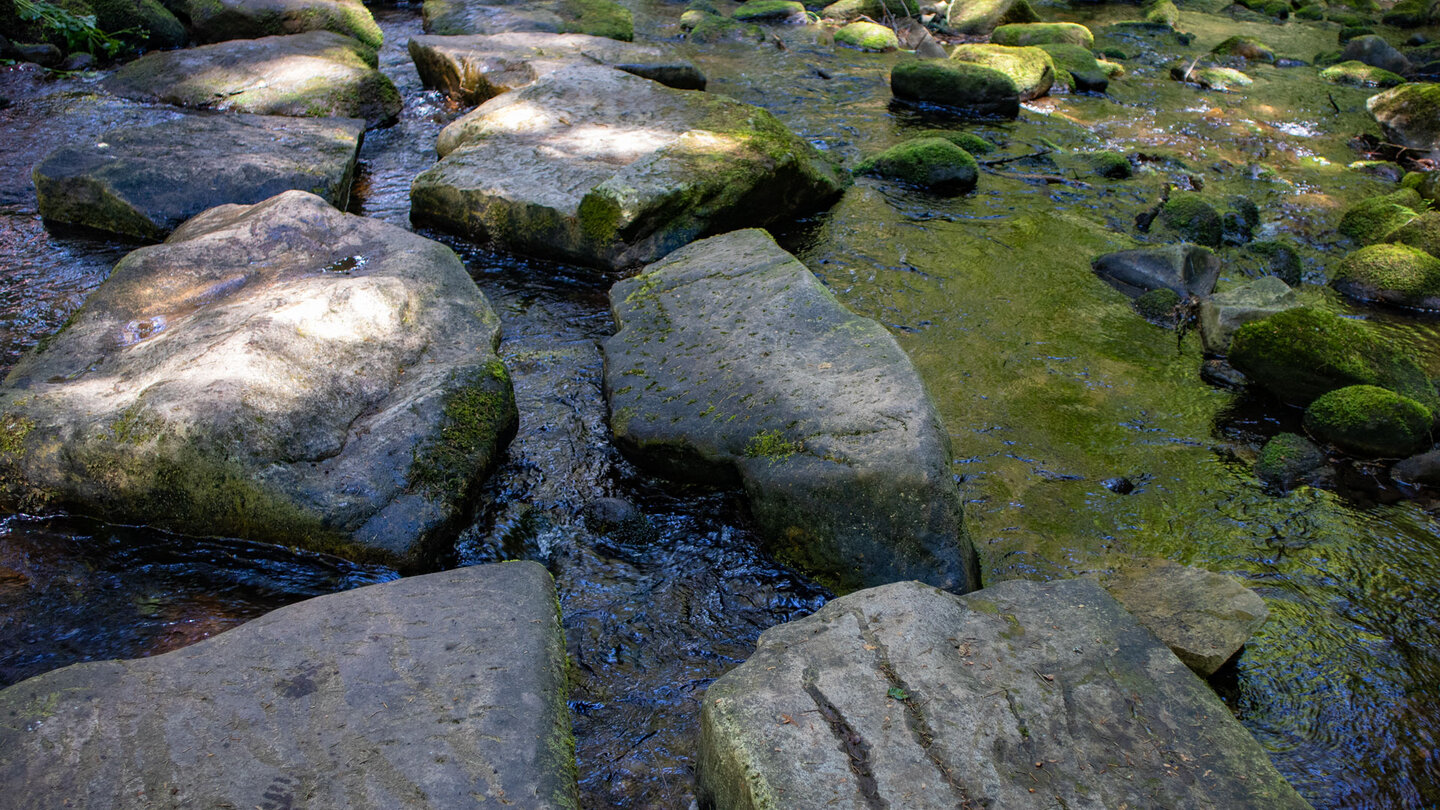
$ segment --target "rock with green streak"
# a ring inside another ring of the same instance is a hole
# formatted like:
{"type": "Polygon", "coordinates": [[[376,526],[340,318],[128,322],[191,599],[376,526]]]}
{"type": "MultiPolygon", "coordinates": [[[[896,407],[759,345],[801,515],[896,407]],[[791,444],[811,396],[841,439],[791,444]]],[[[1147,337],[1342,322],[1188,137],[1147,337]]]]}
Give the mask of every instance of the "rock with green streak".
{"type": "Polygon", "coordinates": [[[216,42],[326,30],[357,39],[373,49],[379,49],[384,37],[369,11],[360,0],[186,0],[192,30],[198,42],[216,42]]]}
{"type": "Polygon", "coordinates": [[[676,90],[623,72],[599,66],[574,66],[550,73],[529,86],[492,99],[444,129],[436,146],[443,159],[412,183],[412,220],[512,251],[607,269],[625,268],[652,261],[700,237],[735,228],[781,221],[828,206],[848,183],[848,177],[766,111],[720,95],[676,90]]]}
{"type": "Polygon", "coordinates": [[[186,648],[149,658],[84,663],[49,672],[0,691],[0,780],[25,788],[6,800],[11,810],[47,810],[66,806],[139,810],[186,808],[344,807],[354,810],[427,810],[477,806],[478,795],[524,797],[523,807],[574,810],[578,805],[571,726],[567,706],[567,657],[552,578],[537,562],[506,562],[400,579],[295,603],[186,648]]]}
{"type": "Polygon", "coordinates": [[[1416,400],[1433,412],[1440,403],[1432,383],[1414,360],[1361,323],[1310,307],[1298,307],[1243,325],[1234,332],[1229,353],[1230,362],[1251,380],[1291,405],[1305,406],[1321,395],[1346,386],[1367,385],[1382,387],[1416,400]]]}
{"type": "Polygon", "coordinates": [[[1220,213],[1197,193],[1181,192],[1172,195],[1161,208],[1157,221],[1166,229],[1175,233],[1188,241],[1214,248],[1223,244],[1224,226],[1220,213]]]}
{"type": "Polygon", "coordinates": [[[948,107],[978,116],[1012,118],[1019,116],[1020,92],[1014,80],[1004,73],[972,62],[932,59],[914,59],[898,62],[891,72],[891,89],[896,98],[948,107]]]}
{"type": "Polygon", "coordinates": [[[1036,46],[1049,54],[1058,73],[1066,74],[1070,79],[1066,84],[1067,89],[1073,92],[1090,92],[1103,93],[1107,91],[1109,83],[1109,72],[1094,56],[1090,50],[1073,44],[1057,43],[1036,46]]]}
{"type": "Polygon", "coordinates": [[[1280,433],[1268,440],[1261,450],[1255,465],[1256,474],[1265,484],[1286,492],[1305,482],[1310,481],[1323,474],[1327,459],[1325,453],[1309,439],[1294,433],[1280,433]]]}
{"type": "Polygon", "coordinates": [[[1432,257],[1440,259],[1440,211],[1430,210],[1420,215],[1406,224],[1394,230],[1386,237],[1386,241],[1410,246],[1425,252],[1432,257]]]}
{"type": "Polygon", "coordinates": [[[1406,83],[1372,96],[1365,105],[1390,141],[1426,153],[1440,149],[1440,83],[1406,83]]]}
{"type": "Polygon", "coordinates": [[[1253,84],[1253,80],[1241,71],[1229,67],[1178,65],[1171,68],[1172,79],[1197,85],[1205,89],[1227,92],[1236,87],[1247,87],[1253,84]]]}
{"type": "Polygon", "coordinates": [[[741,22],[804,22],[806,15],[804,5],[796,0],[748,0],[733,12],[732,19],[741,22]]]}
{"type": "Polygon", "coordinates": [[[991,34],[991,42],[998,45],[1015,46],[1036,46],[1048,44],[1071,44],[1087,49],[1094,48],[1094,36],[1088,28],[1076,23],[1061,22],[1057,23],[1028,23],[1003,25],[996,28],[991,34]]]}
{"type": "Polygon", "coordinates": [[[451,249],[380,221],[341,213],[315,195],[291,190],[254,206],[221,205],[187,221],[163,244],[139,249],[124,258],[61,332],[21,359],[0,388],[0,497],[7,509],[31,512],[58,509],[123,523],[141,523],[193,534],[234,536],[362,557],[400,558],[455,530],[470,506],[475,489],[503,450],[517,423],[510,381],[494,353],[499,322],[451,249]]]}
{"type": "Polygon", "coordinates": [[[963,524],[959,492],[950,476],[950,443],[923,383],[904,351],[880,324],[847,311],[807,269],[763,231],[752,229],[728,233],[687,246],[613,287],[609,298],[619,331],[605,342],[605,388],[616,445],[639,463],[662,474],[686,480],[743,487],[760,533],[775,556],[841,592],[898,580],[914,579],[961,592],[978,587],[978,566],[963,524]]]}
{"type": "Polygon", "coordinates": [[[1392,72],[1357,61],[1347,61],[1322,69],[1319,74],[1321,79],[1330,83],[1362,87],[1377,87],[1384,88],[1393,87],[1405,82],[1404,78],[1392,72]]]}
{"type": "Polygon", "coordinates": [[[1349,454],[1371,458],[1393,458],[1407,456],[1429,446],[1430,431],[1433,421],[1432,411],[1419,402],[1386,389],[1367,385],[1355,385],[1331,391],[1315,399],[1304,411],[1304,428],[1313,436],[1349,454]]]}
{"type": "Polygon", "coordinates": [[[425,87],[439,90],[467,107],[479,104],[499,94],[523,87],[556,70],[578,64],[603,64],[680,89],[704,90],[707,78],[693,63],[657,46],[639,45],[607,38],[576,34],[513,33],[465,36],[419,35],[410,38],[407,49],[425,87]]]}
{"type": "Polygon", "coordinates": [[[634,36],[633,14],[628,8],[611,0],[457,0],[425,0],[422,9],[423,29],[427,34],[448,35],[484,35],[516,32],[585,34],[630,42],[634,36]]]}
{"type": "Polygon", "coordinates": [[[346,206],[365,122],[355,119],[307,119],[279,116],[189,114],[151,126],[116,130],[52,151],[33,171],[39,211],[47,220],[84,226],[146,241],[159,241],[187,219],[219,204],[255,204],[290,189],[310,191],[342,210],[346,206]]]}
{"type": "Polygon", "coordinates": [[[888,807],[908,810],[1198,807],[1302,810],[1309,807],[1272,765],[1266,752],[1208,686],[1093,580],[1077,579],[1049,582],[1010,580],[961,597],[917,583],[896,583],[835,599],[812,616],[765,630],[750,658],[711,685],[702,699],[698,776],[701,804],[721,810],[819,810],[888,807]]]}
{"type": "Polygon", "coordinates": [[[1214,47],[1211,52],[1217,55],[1237,57],[1252,61],[1259,61],[1273,64],[1276,60],[1276,55],[1270,47],[1259,40],[1252,37],[1242,36],[1232,36],[1214,47]]]}
{"type": "Polygon", "coordinates": [[[1049,53],[1038,47],[1011,47],[987,44],[961,44],[951,51],[950,61],[979,65],[1003,73],[1013,81],[1020,94],[1020,100],[1024,101],[1046,95],[1055,81],[1055,64],[1049,53]]]}
{"type": "Polygon", "coordinates": [[[847,24],[835,32],[834,37],[836,43],[863,50],[878,52],[896,51],[899,47],[898,37],[890,27],[867,21],[858,21],[847,24]]]}
{"type": "Polygon", "coordinates": [[[324,30],[300,34],[231,41],[182,50],[151,52],[119,69],[101,84],[109,92],[128,99],[199,109],[212,109],[268,115],[361,118],[372,128],[397,120],[402,101],[392,81],[375,69],[376,53],[355,39],[324,30]]]}
{"type": "Polygon", "coordinates": [[[711,14],[707,14],[692,27],[687,36],[687,40],[694,43],[711,44],[722,42],[764,42],[766,38],[765,30],[759,25],[751,23],[742,23],[727,17],[711,14]]]}
{"type": "Polygon", "coordinates": [[[1404,244],[1383,243],[1367,246],[1348,255],[1331,275],[1331,285],[1346,295],[1363,301],[1377,301],[1401,307],[1429,310],[1440,310],[1440,260],[1420,249],[1404,244]]]}
{"type": "Polygon", "coordinates": [[[1203,350],[1208,354],[1225,355],[1235,331],[1244,324],[1263,319],[1284,310],[1300,306],[1295,291],[1281,279],[1274,276],[1267,276],[1257,280],[1208,297],[1202,300],[1198,309],[1203,350]]]}
{"type": "Polygon", "coordinates": [[[876,20],[891,17],[919,16],[920,10],[917,0],[839,0],[824,7],[821,14],[825,19],[848,21],[866,17],[876,20]]]}
{"type": "Polygon", "coordinates": [[[1343,213],[1337,229],[1342,234],[1363,244],[1370,244],[1384,240],[1395,229],[1413,220],[1424,207],[1421,196],[1415,189],[1404,188],[1390,194],[1369,198],[1352,205],[1343,213]]]}
{"type": "Polygon", "coordinates": [[[939,192],[963,193],[975,187],[979,166],[970,154],[947,138],[925,137],[905,141],[863,161],[856,168],[856,173],[897,180],[939,192]]]}
{"type": "Polygon", "coordinates": [[[948,8],[944,27],[955,33],[966,35],[989,35],[996,27],[1007,24],[1034,23],[1043,21],[1027,0],[954,0],[948,8]]]}
{"type": "Polygon", "coordinates": [[[1173,30],[1179,23],[1179,10],[1172,0],[1155,0],[1144,5],[1144,22],[1149,24],[1162,26],[1173,30]]]}
{"type": "Polygon", "coordinates": [[[175,15],[157,0],[87,0],[95,16],[97,27],[104,31],[113,33],[128,32],[122,36],[128,41],[133,40],[148,48],[161,49],[178,48],[186,43],[188,36],[184,26],[175,15]]]}

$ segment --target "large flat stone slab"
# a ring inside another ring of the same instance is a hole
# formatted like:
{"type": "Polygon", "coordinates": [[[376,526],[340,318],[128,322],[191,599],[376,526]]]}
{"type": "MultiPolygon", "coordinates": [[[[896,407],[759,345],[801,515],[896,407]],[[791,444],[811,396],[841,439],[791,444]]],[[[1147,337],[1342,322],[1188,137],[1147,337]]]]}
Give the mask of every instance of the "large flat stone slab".
{"type": "Polygon", "coordinates": [[[159,241],[188,218],[220,204],[254,204],[287,190],[303,190],[319,195],[338,208],[345,208],[365,125],[359,119],[305,119],[282,116],[231,114],[191,114],[153,125],[116,130],[62,147],[49,154],[33,171],[40,213],[49,220],[86,226],[148,241],[159,241]]]}
{"type": "Polygon", "coordinates": [[[475,487],[513,434],[516,419],[509,377],[494,354],[499,322],[451,249],[393,226],[339,212],[316,196],[292,190],[255,206],[221,206],[191,219],[162,244],[139,249],[123,259],[62,331],[22,358],[0,388],[0,498],[7,508],[30,512],[54,509],[195,534],[236,536],[354,554],[405,554],[425,539],[443,535],[464,515],[475,487]]]}
{"type": "Polygon", "coordinates": [[[150,810],[205,808],[337,808],[387,810],[577,807],[572,740],[566,702],[566,659],[551,577],[536,563],[511,562],[415,577],[300,602],[182,650],[146,659],[79,664],[0,690],[0,779],[10,808],[44,810],[62,807],[150,810]]]}
{"type": "Polygon", "coordinates": [[[526,86],[548,73],[577,64],[603,64],[680,89],[704,90],[706,81],[702,72],[690,62],[657,47],[580,34],[554,34],[519,32],[480,36],[412,36],[407,48],[424,85],[467,105],[477,105],[497,95],[526,86]]]}
{"type": "Polygon", "coordinates": [[[1214,693],[1092,580],[1047,583],[1009,581],[960,597],[913,582],[875,588],[833,601],[811,617],[766,630],[749,660],[714,683],[703,698],[699,787],[716,809],[867,810],[884,807],[918,810],[969,808],[1111,810],[1118,808],[1308,808],[1214,693]]]}
{"type": "Polygon", "coordinates": [[[352,38],[328,31],[311,31],[306,33],[231,41],[182,50],[151,52],[117,70],[102,83],[106,90],[121,97],[198,109],[212,109],[268,115],[316,117],[362,118],[372,127],[395,121],[403,103],[393,83],[377,70],[374,50],[352,38]]]}
{"type": "Polygon", "coordinates": [[[301,33],[316,30],[327,30],[357,39],[373,49],[381,48],[384,36],[366,6],[359,0],[187,0],[174,0],[184,3],[189,15],[191,29],[199,42],[212,42],[301,33]]]}
{"type": "Polygon", "coordinates": [[[612,0],[424,0],[422,10],[424,31],[429,34],[450,35],[481,35],[511,32],[578,33],[626,41],[632,40],[634,32],[633,15],[628,8],[612,0]]]}
{"type": "Polygon", "coordinates": [[[847,311],[804,266],[762,231],[751,229],[713,237],[680,250],[611,289],[611,307],[620,331],[605,342],[605,384],[616,443],[635,459],[674,477],[743,484],[761,532],[777,556],[843,591],[903,579],[918,579],[957,591],[978,588],[978,566],[963,526],[959,493],[950,475],[950,444],[923,383],[905,353],[880,324],[847,311]]]}
{"type": "Polygon", "coordinates": [[[610,269],[641,265],[708,234],[791,218],[829,204],[848,181],[811,146],[762,109],[711,93],[676,90],[606,66],[575,66],[549,73],[525,88],[495,97],[444,129],[436,146],[443,160],[413,181],[412,220],[516,252],[610,269]]]}

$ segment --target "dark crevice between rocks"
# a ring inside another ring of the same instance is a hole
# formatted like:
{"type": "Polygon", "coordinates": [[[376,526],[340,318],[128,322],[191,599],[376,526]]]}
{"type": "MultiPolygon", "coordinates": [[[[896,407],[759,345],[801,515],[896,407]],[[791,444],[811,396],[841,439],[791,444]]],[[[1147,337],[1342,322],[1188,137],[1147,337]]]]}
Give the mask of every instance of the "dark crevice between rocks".
{"type": "Polygon", "coordinates": [[[820,715],[824,719],[839,742],[842,751],[847,755],[851,771],[856,775],[858,789],[870,810],[889,810],[889,803],[880,796],[877,782],[870,767],[869,756],[870,746],[859,732],[848,723],[839,709],[821,691],[815,681],[817,673],[808,667],[805,672],[803,687],[815,704],[820,715]]]}

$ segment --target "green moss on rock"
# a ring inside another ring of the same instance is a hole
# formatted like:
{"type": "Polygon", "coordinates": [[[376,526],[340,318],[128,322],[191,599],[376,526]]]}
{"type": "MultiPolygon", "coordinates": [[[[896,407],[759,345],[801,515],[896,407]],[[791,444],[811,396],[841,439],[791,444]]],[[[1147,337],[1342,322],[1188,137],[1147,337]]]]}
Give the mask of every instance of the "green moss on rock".
{"type": "Polygon", "coordinates": [[[1440,210],[1431,210],[1424,213],[1393,231],[1386,237],[1386,241],[1416,248],[1435,258],[1440,259],[1440,210]]]}
{"type": "Polygon", "coordinates": [[[510,377],[499,360],[493,360],[449,394],[444,405],[443,420],[438,435],[417,453],[409,472],[409,484],[461,511],[468,503],[482,471],[492,465],[516,428],[518,417],[510,377]]]}
{"type": "Polygon", "coordinates": [[[1068,74],[1068,79],[1063,82],[1067,88],[1073,91],[1092,92],[1105,92],[1108,88],[1110,73],[1094,56],[1090,50],[1076,45],[1064,43],[1052,43],[1037,46],[1050,55],[1057,71],[1057,83],[1060,83],[1060,74],[1068,74]]]}
{"type": "Polygon", "coordinates": [[[1263,447],[1256,461],[1255,470],[1258,477],[1267,484],[1288,490],[1311,475],[1325,464],[1326,458],[1324,452],[1306,437],[1292,433],[1281,433],[1271,438],[1263,447]]]}
{"type": "Polygon", "coordinates": [[[897,63],[891,73],[892,92],[899,98],[966,109],[982,114],[1013,118],[1018,115],[1020,94],[1015,82],[1005,73],[973,63],[953,60],[929,60],[915,59],[897,63]]]}
{"type": "Polygon", "coordinates": [[[1170,0],[1156,0],[1143,5],[1144,14],[1143,21],[1155,25],[1161,25],[1174,29],[1179,21],[1179,8],[1170,0]]]}
{"type": "Polygon", "coordinates": [[[1304,428],[1315,437],[1351,454],[1368,457],[1403,457],[1428,446],[1433,416],[1431,410],[1415,400],[1377,386],[1355,385],[1329,392],[1315,399],[1304,412],[1304,428]]]}
{"type": "Polygon", "coordinates": [[[1094,36],[1086,26],[1075,23],[1060,22],[1056,23],[1032,23],[1001,25],[992,32],[991,39],[992,44],[1010,46],[1034,46],[1057,43],[1067,43],[1089,49],[1094,47],[1094,36]]]}
{"type": "Polygon", "coordinates": [[[867,21],[857,21],[846,25],[835,32],[834,37],[836,43],[857,49],[878,52],[896,51],[899,47],[898,37],[890,27],[867,21]]]}
{"type": "Polygon", "coordinates": [[[919,16],[920,10],[917,0],[838,0],[824,7],[820,15],[827,19],[848,21],[866,17],[876,20],[880,20],[887,16],[919,16]]]}
{"type": "Polygon", "coordinates": [[[899,180],[936,191],[968,191],[975,186],[979,166],[969,153],[945,138],[931,137],[906,141],[862,162],[856,169],[856,173],[899,180]]]}
{"type": "Polygon", "coordinates": [[[954,49],[950,56],[950,61],[975,64],[1001,72],[1011,79],[1019,91],[1021,100],[1028,100],[1045,95],[1054,83],[1056,74],[1054,62],[1049,53],[1038,47],[1009,47],[1001,45],[977,44],[962,44],[954,49]]]}
{"type": "Polygon", "coordinates": [[[1363,244],[1371,244],[1383,240],[1393,231],[1416,217],[1424,206],[1418,191],[1408,188],[1404,188],[1396,192],[1363,200],[1353,205],[1345,211],[1338,226],[1339,232],[1363,244]]]}
{"type": "Polygon", "coordinates": [[[1238,57],[1253,61],[1261,61],[1273,64],[1277,59],[1273,49],[1256,38],[1244,36],[1233,36],[1221,42],[1211,52],[1218,55],[1238,57]]]}
{"type": "Polygon", "coordinates": [[[1208,203],[1198,195],[1193,193],[1174,194],[1161,208],[1159,220],[1163,226],[1189,241],[1210,247],[1219,247],[1223,241],[1224,228],[1220,214],[1208,203]]]}
{"type": "Polygon", "coordinates": [[[805,14],[805,9],[803,5],[795,0],[750,0],[738,8],[732,16],[735,21],[746,22],[782,21],[803,18],[805,14]]]}
{"type": "Polygon", "coordinates": [[[629,9],[611,0],[565,0],[560,8],[561,15],[566,21],[560,33],[576,33],[625,41],[632,41],[634,36],[633,14],[629,9]]]}
{"type": "Polygon", "coordinates": [[[1087,159],[1096,175],[1112,179],[1126,179],[1132,176],[1132,167],[1127,157],[1120,153],[1112,151],[1101,151],[1087,155],[1087,159]]]}
{"type": "Polygon", "coordinates": [[[1403,244],[1384,243],[1367,246],[1348,255],[1332,275],[1331,284],[1343,293],[1362,300],[1377,300],[1396,305],[1426,309],[1440,309],[1440,260],[1418,248],[1403,244]]]}
{"type": "Polygon", "coordinates": [[[1159,288],[1144,293],[1133,300],[1132,305],[1138,314],[1152,323],[1159,323],[1167,326],[1174,325],[1176,308],[1181,302],[1179,294],[1168,288],[1159,288]]]}
{"type": "Polygon", "coordinates": [[[917,135],[918,138],[944,138],[972,155],[987,154],[994,151],[996,147],[993,143],[973,133],[944,130],[927,130],[917,135]]]}
{"type": "Polygon", "coordinates": [[[762,458],[776,461],[784,459],[804,450],[803,442],[788,439],[778,431],[771,430],[760,432],[751,437],[744,451],[745,456],[751,458],[762,458]]]}
{"type": "Polygon", "coordinates": [[[1319,74],[1320,78],[1330,83],[1360,87],[1393,87],[1405,82],[1404,78],[1392,72],[1357,61],[1351,60],[1322,69],[1319,74]]]}

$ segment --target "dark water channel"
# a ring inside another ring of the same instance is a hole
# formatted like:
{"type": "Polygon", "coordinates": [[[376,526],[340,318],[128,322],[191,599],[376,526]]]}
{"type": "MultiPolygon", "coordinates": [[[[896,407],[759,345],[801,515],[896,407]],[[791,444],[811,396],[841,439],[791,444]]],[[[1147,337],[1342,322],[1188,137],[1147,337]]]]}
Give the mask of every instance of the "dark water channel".
{"type": "MultiPolygon", "coordinates": [[[[1131,557],[1162,556],[1239,576],[1266,598],[1272,619],[1214,684],[1292,782],[1318,808],[1390,808],[1440,805],[1440,526],[1433,503],[1405,498],[1378,468],[1346,466],[1335,489],[1269,493],[1249,471],[1260,442],[1296,421],[1280,407],[1202,383],[1198,339],[1150,326],[1087,269],[1092,255],[1135,244],[1133,218],[1169,183],[1250,197],[1262,210],[1262,237],[1295,239],[1312,282],[1347,248],[1332,231],[1344,204],[1391,186],[1343,166],[1356,159],[1347,139],[1368,128],[1363,91],[1318,84],[1311,69],[1249,68],[1258,83],[1247,94],[1207,94],[1167,80],[1167,56],[1197,54],[1232,33],[1250,34],[1303,59],[1332,45],[1333,29],[1240,21],[1186,10],[1181,27],[1198,35],[1191,47],[1139,38],[1102,40],[1131,56],[1109,97],[1062,97],[1036,102],[1014,123],[964,123],[892,106],[885,80],[892,59],[837,50],[803,27],[777,30],[786,47],[736,43],[683,49],[709,73],[711,88],[763,106],[845,165],[927,127],[964,128],[996,141],[1009,156],[1060,147],[1048,155],[985,171],[974,194],[942,199],[862,179],[833,210],[778,234],[848,306],[891,327],[923,373],[952,434],[971,529],[988,581],[1104,573],[1131,557]],[[1144,156],[1135,180],[1114,183],[1085,174],[1079,152],[1100,147],[1144,156]],[[1134,485],[1122,496],[1104,483],[1122,476],[1134,485]]],[[[556,575],[576,678],[571,691],[585,807],[684,808],[691,804],[698,699],[710,681],[747,656],[761,629],[814,611],[829,595],[760,553],[736,494],[682,489],[639,473],[607,438],[598,341],[612,331],[605,295],[614,279],[576,268],[519,260],[445,238],[462,256],[506,326],[501,352],[516,382],[521,429],[447,565],[536,558],[556,575]],[[608,498],[637,507],[629,521],[600,520],[608,498]]],[[[394,577],[396,572],[231,540],[198,540],[68,518],[7,517],[0,521],[0,684],[82,660],[153,654],[195,641],[290,601],[394,577]]],[[[129,246],[42,227],[21,174],[41,155],[6,147],[0,166],[0,366],[61,324],[129,246]]],[[[387,39],[381,62],[407,99],[400,124],[368,134],[353,210],[408,227],[408,183],[433,162],[434,135],[460,112],[421,88],[403,46],[419,30],[418,5],[377,8],[387,39]]],[[[17,102],[0,113],[0,142],[58,142],[77,133],[49,132],[48,106],[91,92],[92,78],[47,79],[19,68],[0,68],[0,91],[17,102]]],[[[1352,310],[1317,288],[1305,291],[1311,302],[1374,320],[1440,370],[1434,321],[1352,310]]],[[[680,4],[636,5],[641,39],[676,39],[680,4]]],[[[124,110],[95,101],[95,131],[124,120],[124,110]]],[[[1134,16],[1128,6],[1097,12],[1112,17],[1134,16]]],[[[1244,278],[1238,255],[1226,275],[1244,278]]]]}

